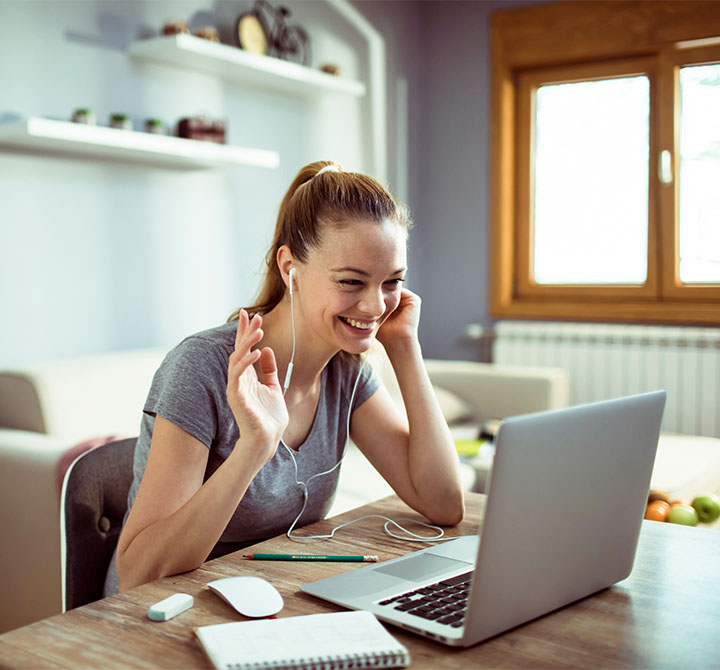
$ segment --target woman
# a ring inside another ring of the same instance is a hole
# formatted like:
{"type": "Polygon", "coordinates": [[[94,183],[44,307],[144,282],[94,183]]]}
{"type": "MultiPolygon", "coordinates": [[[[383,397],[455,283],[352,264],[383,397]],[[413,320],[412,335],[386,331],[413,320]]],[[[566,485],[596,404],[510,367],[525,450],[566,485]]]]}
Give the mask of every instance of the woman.
{"type": "Polygon", "coordinates": [[[227,324],[187,338],[168,355],[155,376],[145,407],[135,455],[135,478],[129,494],[129,510],[105,584],[106,595],[162,577],[194,569],[206,560],[323,517],[332,502],[348,426],[353,440],[404,501],[436,524],[455,525],[464,513],[455,449],[423,364],[417,332],[421,299],[401,286],[406,268],[407,212],[378,182],[364,175],[345,172],[331,162],[315,162],[302,169],[292,183],[280,207],[273,244],[267,255],[268,271],[256,305],[233,314],[227,324]],[[361,359],[376,338],[382,343],[394,368],[407,410],[407,420],[397,408],[371,367],[361,359]]]}

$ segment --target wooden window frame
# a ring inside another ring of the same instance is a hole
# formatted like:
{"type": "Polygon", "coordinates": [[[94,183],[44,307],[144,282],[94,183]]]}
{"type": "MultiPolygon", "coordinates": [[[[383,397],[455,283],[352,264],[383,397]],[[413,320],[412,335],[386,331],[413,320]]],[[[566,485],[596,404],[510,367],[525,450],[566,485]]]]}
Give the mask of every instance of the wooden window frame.
{"type": "Polygon", "coordinates": [[[682,284],[677,272],[678,226],[678,178],[667,187],[659,183],[655,161],[663,149],[671,151],[675,178],[679,173],[679,152],[676,144],[679,66],[720,60],[720,42],[706,46],[702,42],[720,35],[720,2],[700,0],[655,0],[603,2],[591,1],[553,3],[497,12],[492,18],[491,283],[491,313],[493,317],[718,325],[720,321],[720,285],[682,284]],[[532,179],[531,168],[533,86],[547,77],[565,80],[618,76],[624,73],[646,73],[651,83],[650,156],[648,194],[648,275],[644,285],[540,285],[534,282],[530,265],[532,245],[531,208],[532,179]]]}

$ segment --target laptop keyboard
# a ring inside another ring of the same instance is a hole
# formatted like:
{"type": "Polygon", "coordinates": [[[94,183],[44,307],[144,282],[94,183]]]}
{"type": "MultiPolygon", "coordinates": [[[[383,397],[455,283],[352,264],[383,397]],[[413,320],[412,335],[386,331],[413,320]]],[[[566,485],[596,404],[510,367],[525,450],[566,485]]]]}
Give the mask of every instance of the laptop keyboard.
{"type": "Polygon", "coordinates": [[[388,607],[457,628],[463,626],[467,608],[467,603],[472,571],[381,601],[380,605],[388,607]]]}

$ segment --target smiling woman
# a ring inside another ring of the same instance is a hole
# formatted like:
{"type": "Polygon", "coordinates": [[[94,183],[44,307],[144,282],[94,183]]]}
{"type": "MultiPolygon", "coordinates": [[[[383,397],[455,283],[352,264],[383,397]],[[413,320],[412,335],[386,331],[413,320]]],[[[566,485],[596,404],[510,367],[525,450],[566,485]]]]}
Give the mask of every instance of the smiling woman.
{"type": "Polygon", "coordinates": [[[168,355],[155,376],[145,407],[135,455],[135,476],[129,495],[129,511],[106,582],[105,594],[194,568],[210,557],[218,556],[322,518],[332,503],[346,441],[351,438],[403,500],[434,523],[456,524],[464,514],[456,451],[426,372],[418,339],[420,298],[402,286],[407,261],[406,244],[410,221],[407,209],[370,176],[343,171],[337,163],[315,162],[301,169],[281,203],[273,242],[267,256],[267,273],[254,305],[235,311],[226,324],[186,338],[168,355]],[[408,415],[401,414],[365,357],[376,339],[384,346],[397,378],[408,415]]]}

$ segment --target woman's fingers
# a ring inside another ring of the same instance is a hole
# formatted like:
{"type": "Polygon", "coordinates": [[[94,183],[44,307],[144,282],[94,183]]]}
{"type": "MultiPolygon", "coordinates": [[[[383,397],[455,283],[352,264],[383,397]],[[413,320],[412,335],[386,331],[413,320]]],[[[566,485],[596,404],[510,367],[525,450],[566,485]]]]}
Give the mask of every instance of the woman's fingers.
{"type": "Polygon", "coordinates": [[[235,346],[236,351],[241,346],[242,338],[244,334],[247,329],[249,318],[247,312],[243,309],[241,309],[238,318],[236,333],[235,346]]]}
{"type": "Polygon", "coordinates": [[[262,336],[262,331],[260,330],[262,323],[262,319],[261,315],[255,315],[252,320],[244,309],[240,311],[237,326],[235,344],[235,350],[242,349],[247,343],[248,338],[258,341],[262,336]],[[260,337],[257,337],[258,332],[260,332],[260,337]]]}
{"type": "Polygon", "coordinates": [[[273,350],[268,347],[262,349],[259,361],[264,383],[269,386],[279,387],[278,371],[275,356],[273,350]]]}
{"type": "Polygon", "coordinates": [[[241,310],[238,320],[234,350],[230,358],[231,367],[238,359],[243,357],[257,345],[261,340],[264,334],[261,328],[262,320],[259,314],[250,320],[246,310],[241,310]]]}
{"type": "Polygon", "coordinates": [[[228,386],[238,390],[238,385],[243,376],[247,371],[251,375],[253,382],[270,387],[280,388],[276,358],[273,351],[268,347],[261,349],[252,349],[263,339],[262,320],[261,315],[255,315],[251,320],[245,310],[241,310],[239,315],[234,350],[230,357],[228,372],[228,386]],[[258,361],[262,377],[261,381],[249,369],[258,361]]]}
{"type": "Polygon", "coordinates": [[[244,374],[248,373],[255,377],[253,366],[260,357],[261,353],[259,350],[254,350],[246,353],[244,356],[239,356],[236,352],[231,360],[228,371],[228,387],[236,390],[240,379],[242,378],[244,374]]]}

